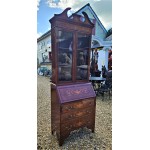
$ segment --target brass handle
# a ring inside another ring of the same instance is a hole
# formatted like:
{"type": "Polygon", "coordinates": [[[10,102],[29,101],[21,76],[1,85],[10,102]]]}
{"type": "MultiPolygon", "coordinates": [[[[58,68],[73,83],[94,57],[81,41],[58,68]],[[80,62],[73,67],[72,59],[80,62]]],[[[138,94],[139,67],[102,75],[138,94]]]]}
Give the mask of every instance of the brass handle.
{"type": "Polygon", "coordinates": [[[74,107],[72,106],[68,107],[71,109],[74,107]]]}
{"type": "Polygon", "coordinates": [[[86,112],[89,114],[92,112],[88,111],[86,112]]]}
{"type": "Polygon", "coordinates": [[[69,110],[73,108],[72,106],[67,106],[69,107],[65,107],[65,109],[69,110]]]}
{"type": "Polygon", "coordinates": [[[90,124],[92,122],[88,121],[87,124],[90,124]]]}
{"type": "Polygon", "coordinates": [[[70,129],[74,126],[71,125],[70,126],[66,126],[65,129],[69,130],[70,129]]]}
{"type": "Polygon", "coordinates": [[[89,102],[89,105],[92,105],[92,102],[89,102]]]}
{"type": "Polygon", "coordinates": [[[69,115],[68,118],[72,118],[73,116],[74,115],[69,115]]]}
{"type": "Polygon", "coordinates": [[[70,106],[66,108],[69,110],[73,109],[73,106],[70,106]]]}

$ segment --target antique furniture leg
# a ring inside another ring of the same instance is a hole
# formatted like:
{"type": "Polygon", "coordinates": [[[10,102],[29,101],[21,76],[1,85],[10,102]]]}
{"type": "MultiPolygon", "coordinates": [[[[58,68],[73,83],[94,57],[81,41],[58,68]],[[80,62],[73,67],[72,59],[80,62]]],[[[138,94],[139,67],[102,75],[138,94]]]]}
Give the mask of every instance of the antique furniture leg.
{"type": "Polygon", "coordinates": [[[54,131],[52,129],[51,132],[52,136],[54,133],[54,131]]]}
{"type": "Polygon", "coordinates": [[[62,146],[64,141],[63,139],[59,139],[59,146],[62,146]]]}
{"type": "Polygon", "coordinates": [[[109,90],[109,101],[110,99],[110,88],[109,90]]]}
{"type": "Polygon", "coordinates": [[[93,134],[95,132],[95,128],[93,127],[94,128],[91,130],[93,134]]]}
{"type": "Polygon", "coordinates": [[[66,136],[60,136],[59,141],[59,146],[62,146],[66,138],[66,136]]]}

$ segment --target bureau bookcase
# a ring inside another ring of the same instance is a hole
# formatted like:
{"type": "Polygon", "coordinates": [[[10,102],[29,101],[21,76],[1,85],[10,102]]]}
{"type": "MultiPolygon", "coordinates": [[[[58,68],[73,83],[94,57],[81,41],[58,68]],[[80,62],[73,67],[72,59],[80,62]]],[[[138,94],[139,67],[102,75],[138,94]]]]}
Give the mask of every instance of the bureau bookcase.
{"type": "Polygon", "coordinates": [[[89,83],[90,63],[90,55],[91,41],[92,31],[94,24],[90,20],[85,12],[83,12],[83,15],[72,14],[69,18],[67,13],[70,8],[66,8],[61,14],[55,14],[51,20],[50,18],[51,28],[51,34],[52,56],[52,73],[51,96],[51,130],[53,135],[55,131],[60,145],[61,146],[65,139],[69,136],[70,132],[76,130],[80,128],[86,127],[90,129],[94,132],[95,124],[96,95],[90,82],[89,83]]]}

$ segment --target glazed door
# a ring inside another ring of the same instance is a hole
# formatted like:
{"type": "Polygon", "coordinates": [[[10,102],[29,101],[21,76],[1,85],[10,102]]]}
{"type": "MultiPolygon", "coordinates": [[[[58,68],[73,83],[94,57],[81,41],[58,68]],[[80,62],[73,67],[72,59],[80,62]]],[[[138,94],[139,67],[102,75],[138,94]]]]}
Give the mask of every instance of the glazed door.
{"type": "Polygon", "coordinates": [[[58,56],[57,58],[58,70],[58,82],[69,82],[73,80],[72,70],[73,68],[73,33],[69,31],[57,30],[57,41],[56,39],[57,45],[57,54],[58,52],[57,56],[58,56]]]}
{"type": "Polygon", "coordinates": [[[89,56],[90,52],[89,54],[90,49],[88,48],[90,48],[90,44],[91,36],[84,34],[80,33],[76,34],[78,35],[77,38],[77,44],[78,42],[77,46],[76,61],[77,62],[76,65],[76,80],[80,81],[83,80],[88,80],[89,64],[89,56]]]}

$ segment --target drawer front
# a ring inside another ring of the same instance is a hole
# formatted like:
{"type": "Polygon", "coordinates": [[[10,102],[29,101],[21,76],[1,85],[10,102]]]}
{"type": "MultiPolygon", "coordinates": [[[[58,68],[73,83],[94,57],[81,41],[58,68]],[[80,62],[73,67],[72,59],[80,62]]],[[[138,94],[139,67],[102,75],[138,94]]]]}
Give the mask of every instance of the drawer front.
{"type": "Polygon", "coordinates": [[[87,107],[94,106],[95,102],[94,98],[90,98],[90,99],[79,100],[75,102],[66,103],[61,106],[61,112],[64,113],[76,110],[77,109],[86,108],[87,107]]]}
{"type": "Polygon", "coordinates": [[[89,115],[91,116],[81,117],[83,118],[77,118],[73,120],[67,121],[69,122],[63,123],[61,125],[61,132],[65,132],[68,133],[72,131],[80,128],[83,127],[93,126],[95,123],[95,119],[93,115],[89,115]]]}
{"type": "Polygon", "coordinates": [[[62,113],[61,116],[61,121],[63,122],[67,121],[71,119],[76,119],[74,118],[82,117],[87,115],[94,114],[95,113],[95,109],[92,107],[93,108],[89,107],[88,108],[78,109],[74,111],[68,112],[70,113],[62,113]]]}

